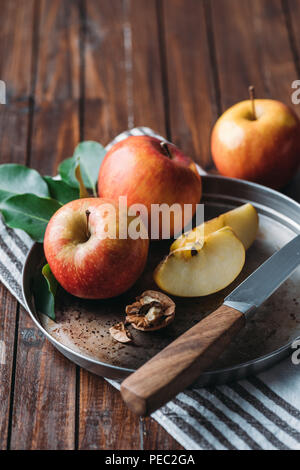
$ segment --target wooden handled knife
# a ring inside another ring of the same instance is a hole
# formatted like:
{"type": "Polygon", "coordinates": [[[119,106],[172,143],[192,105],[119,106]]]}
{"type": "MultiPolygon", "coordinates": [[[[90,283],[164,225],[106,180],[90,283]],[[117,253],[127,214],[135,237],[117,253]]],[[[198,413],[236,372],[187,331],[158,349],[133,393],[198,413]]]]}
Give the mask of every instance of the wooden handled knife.
{"type": "Polygon", "coordinates": [[[227,296],[222,306],[179,337],[122,382],[121,389],[122,397],[130,409],[135,413],[141,416],[149,415],[194,382],[198,376],[210,366],[226,348],[241,329],[246,323],[248,317],[287,279],[300,263],[300,235],[297,235],[294,239],[273,255],[227,296]]]}

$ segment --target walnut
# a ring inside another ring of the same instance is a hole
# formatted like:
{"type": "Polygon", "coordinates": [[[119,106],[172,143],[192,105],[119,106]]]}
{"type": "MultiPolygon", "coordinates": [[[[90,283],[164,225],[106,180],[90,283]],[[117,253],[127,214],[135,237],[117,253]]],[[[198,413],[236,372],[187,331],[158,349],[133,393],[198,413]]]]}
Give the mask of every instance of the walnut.
{"type": "Polygon", "coordinates": [[[121,322],[111,327],[109,330],[110,335],[117,341],[123,343],[129,343],[133,341],[132,335],[131,334],[126,328],[124,323],[122,322],[121,322]]]}
{"type": "Polygon", "coordinates": [[[143,331],[151,331],[158,330],[165,327],[173,321],[175,316],[175,303],[166,295],[156,291],[149,290],[144,292],[142,295],[136,298],[136,302],[126,307],[126,322],[131,324],[136,329],[143,331]]]}

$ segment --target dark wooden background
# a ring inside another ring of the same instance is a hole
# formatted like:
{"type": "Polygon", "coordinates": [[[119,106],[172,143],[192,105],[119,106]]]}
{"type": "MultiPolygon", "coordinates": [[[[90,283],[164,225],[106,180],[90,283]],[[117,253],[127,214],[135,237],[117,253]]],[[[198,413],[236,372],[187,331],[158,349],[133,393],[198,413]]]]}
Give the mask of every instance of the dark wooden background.
{"type": "MultiPolygon", "coordinates": [[[[0,162],[16,162],[29,165],[45,174],[55,174],[59,161],[71,155],[79,139],[91,139],[106,144],[118,133],[132,126],[147,125],[171,139],[209,171],[213,169],[209,147],[209,138],[212,125],[223,110],[238,101],[246,98],[248,84],[255,84],[258,97],[271,97],[290,104],[291,83],[300,77],[300,0],[8,0],[0,0],[0,78],[7,83],[7,105],[0,105],[0,162]]],[[[6,343],[6,363],[0,367],[0,449],[139,449],[139,434],[138,419],[125,408],[118,393],[102,379],[76,367],[55,350],[36,329],[27,314],[4,287],[0,285],[0,339],[6,343]]],[[[145,449],[180,449],[180,445],[150,418],[146,424],[145,449]]]]}

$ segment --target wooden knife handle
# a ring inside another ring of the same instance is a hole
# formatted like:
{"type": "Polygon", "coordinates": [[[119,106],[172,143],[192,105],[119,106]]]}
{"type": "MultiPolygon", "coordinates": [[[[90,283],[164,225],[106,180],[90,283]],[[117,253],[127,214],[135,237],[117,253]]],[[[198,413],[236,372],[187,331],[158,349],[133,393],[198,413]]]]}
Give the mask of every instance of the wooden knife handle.
{"type": "Polygon", "coordinates": [[[159,408],[195,381],[197,377],[213,363],[245,324],[245,316],[237,310],[223,305],[174,341],[122,382],[121,389],[122,397],[129,408],[138,415],[145,416],[150,414],[159,408]]]}

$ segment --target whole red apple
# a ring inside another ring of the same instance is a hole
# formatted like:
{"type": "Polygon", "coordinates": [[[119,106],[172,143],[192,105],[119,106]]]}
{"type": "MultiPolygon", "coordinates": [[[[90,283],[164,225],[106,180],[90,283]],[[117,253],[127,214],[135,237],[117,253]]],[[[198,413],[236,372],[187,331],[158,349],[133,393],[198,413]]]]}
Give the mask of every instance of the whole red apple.
{"type": "Polygon", "coordinates": [[[238,103],[225,112],[216,123],[212,132],[211,143],[212,156],[218,171],[225,176],[249,180],[275,188],[280,188],[288,182],[296,171],[300,161],[300,122],[297,116],[289,107],[278,101],[266,99],[258,99],[254,101],[248,100],[238,103]]]}
{"type": "MultiPolygon", "coordinates": [[[[148,136],[132,136],[114,145],[106,155],[100,169],[98,181],[98,190],[99,196],[104,197],[118,201],[119,196],[126,196],[128,206],[135,204],[143,204],[148,210],[148,229],[151,234],[151,204],[166,204],[170,207],[174,204],[179,204],[183,214],[184,204],[191,204],[192,213],[189,220],[179,217],[170,217],[170,237],[178,232],[189,222],[196,210],[196,205],[200,200],[202,192],[201,178],[193,161],[182,153],[175,145],[162,142],[156,138],[148,136]]],[[[161,218],[157,229],[161,238],[161,218]]]]}
{"type": "Polygon", "coordinates": [[[47,227],[44,240],[44,249],[46,258],[56,279],[66,291],[80,298],[101,299],[117,296],[130,288],[142,273],[147,259],[149,240],[140,238],[134,239],[128,237],[123,239],[119,238],[119,210],[113,201],[97,198],[86,198],[72,201],[59,209],[52,217],[47,227]]]}

